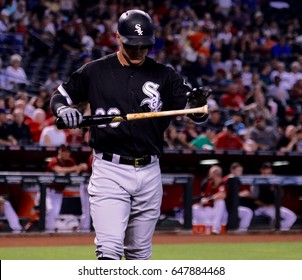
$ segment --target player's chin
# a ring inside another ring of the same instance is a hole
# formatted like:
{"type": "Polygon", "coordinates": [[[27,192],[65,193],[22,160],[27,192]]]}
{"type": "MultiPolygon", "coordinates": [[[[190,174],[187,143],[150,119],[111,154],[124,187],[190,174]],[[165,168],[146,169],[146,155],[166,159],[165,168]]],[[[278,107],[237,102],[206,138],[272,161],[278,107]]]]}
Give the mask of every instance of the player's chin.
{"type": "Polygon", "coordinates": [[[144,61],[144,57],[137,57],[133,58],[129,58],[130,63],[133,65],[139,65],[143,63],[144,61]]]}

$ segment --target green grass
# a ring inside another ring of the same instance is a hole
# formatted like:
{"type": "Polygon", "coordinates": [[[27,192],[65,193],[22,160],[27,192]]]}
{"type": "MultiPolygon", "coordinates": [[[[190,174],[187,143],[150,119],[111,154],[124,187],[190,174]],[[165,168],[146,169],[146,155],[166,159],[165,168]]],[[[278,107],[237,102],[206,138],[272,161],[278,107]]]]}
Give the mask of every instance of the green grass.
{"type": "MultiPolygon", "coordinates": [[[[283,243],[273,243],[211,243],[189,244],[157,245],[153,245],[153,260],[302,260],[302,243],[297,242],[283,243]]],[[[64,260],[95,260],[94,250],[94,246],[57,246],[55,247],[4,247],[0,248],[0,259],[3,260],[64,260]]]]}

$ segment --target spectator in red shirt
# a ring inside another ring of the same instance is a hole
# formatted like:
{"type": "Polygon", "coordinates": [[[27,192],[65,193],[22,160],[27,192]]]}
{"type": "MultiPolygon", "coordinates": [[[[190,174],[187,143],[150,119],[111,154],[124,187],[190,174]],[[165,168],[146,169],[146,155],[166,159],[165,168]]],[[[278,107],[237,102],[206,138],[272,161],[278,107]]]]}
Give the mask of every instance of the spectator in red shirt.
{"type": "Polygon", "coordinates": [[[246,95],[240,91],[238,91],[238,86],[235,84],[230,84],[228,88],[227,87],[227,91],[221,98],[221,105],[225,108],[231,110],[239,110],[244,107],[246,95]]]}
{"type": "Polygon", "coordinates": [[[39,143],[41,133],[46,124],[45,122],[46,118],[46,114],[44,110],[39,108],[38,108],[34,110],[32,119],[29,119],[24,122],[29,126],[32,139],[33,143],[39,143]]]}
{"type": "Polygon", "coordinates": [[[225,123],[225,126],[223,131],[217,134],[213,141],[215,149],[235,150],[239,150],[243,149],[243,144],[242,140],[235,134],[234,120],[230,120],[225,123]]]}

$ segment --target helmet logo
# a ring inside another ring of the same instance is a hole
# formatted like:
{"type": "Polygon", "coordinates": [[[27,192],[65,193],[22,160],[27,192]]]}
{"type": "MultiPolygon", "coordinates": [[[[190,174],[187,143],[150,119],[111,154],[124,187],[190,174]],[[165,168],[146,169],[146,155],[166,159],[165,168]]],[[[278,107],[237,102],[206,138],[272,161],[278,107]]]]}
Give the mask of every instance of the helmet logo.
{"type": "Polygon", "coordinates": [[[137,32],[138,35],[141,36],[143,35],[143,30],[141,29],[141,25],[140,24],[136,24],[135,26],[135,30],[133,31],[137,32]]]}

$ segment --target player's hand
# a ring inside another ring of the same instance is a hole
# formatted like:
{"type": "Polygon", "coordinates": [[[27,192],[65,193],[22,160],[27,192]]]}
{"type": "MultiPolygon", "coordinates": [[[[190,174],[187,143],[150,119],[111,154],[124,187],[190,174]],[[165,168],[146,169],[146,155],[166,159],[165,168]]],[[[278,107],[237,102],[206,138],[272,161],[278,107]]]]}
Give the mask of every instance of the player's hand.
{"type": "Polygon", "coordinates": [[[211,95],[212,91],[213,90],[209,87],[198,87],[200,88],[195,88],[191,91],[187,93],[187,100],[190,108],[202,107],[203,106],[207,104],[207,98],[211,95]]]}
{"type": "MultiPolygon", "coordinates": [[[[205,105],[207,105],[207,99],[210,95],[212,93],[212,89],[208,87],[198,87],[200,88],[195,88],[190,92],[187,93],[187,99],[189,107],[190,108],[194,108],[201,107],[205,105]]],[[[205,122],[208,116],[207,114],[188,114],[188,117],[192,119],[194,122],[199,123],[205,122]]]]}
{"type": "Polygon", "coordinates": [[[63,106],[57,109],[57,116],[61,118],[66,126],[69,128],[77,128],[77,126],[81,123],[83,119],[83,115],[75,108],[70,107],[66,106],[63,106]]]}

